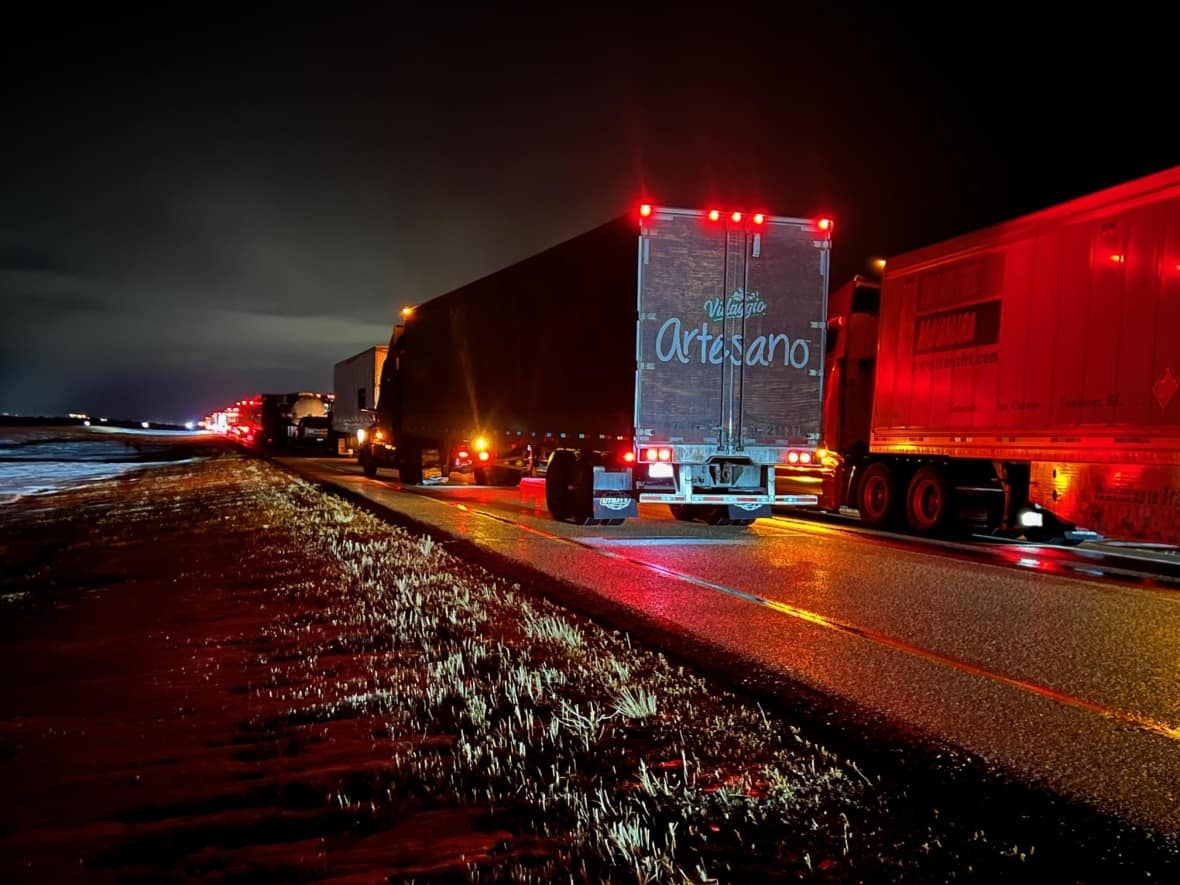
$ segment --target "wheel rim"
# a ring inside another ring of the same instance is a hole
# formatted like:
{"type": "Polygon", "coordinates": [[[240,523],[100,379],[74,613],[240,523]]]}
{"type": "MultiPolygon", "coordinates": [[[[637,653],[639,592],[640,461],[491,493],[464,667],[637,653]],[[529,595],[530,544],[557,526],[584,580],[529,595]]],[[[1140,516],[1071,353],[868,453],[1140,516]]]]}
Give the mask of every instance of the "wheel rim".
{"type": "Polygon", "coordinates": [[[911,506],[916,521],[924,528],[928,528],[937,524],[941,518],[943,505],[943,497],[942,490],[938,483],[928,479],[924,479],[916,483],[912,492],[911,506]]]}
{"type": "Polygon", "coordinates": [[[878,519],[883,517],[888,507],[889,499],[888,486],[883,477],[877,476],[870,476],[866,482],[863,497],[864,506],[871,518],[878,519]]]}

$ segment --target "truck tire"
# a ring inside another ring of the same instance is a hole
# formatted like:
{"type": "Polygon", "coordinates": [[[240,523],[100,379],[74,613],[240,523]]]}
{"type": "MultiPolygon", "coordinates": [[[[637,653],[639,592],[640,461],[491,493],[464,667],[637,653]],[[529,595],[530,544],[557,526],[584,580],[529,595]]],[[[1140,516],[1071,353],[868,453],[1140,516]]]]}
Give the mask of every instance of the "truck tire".
{"type": "Polygon", "coordinates": [[[862,523],[871,528],[895,528],[899,521],[899,495],[897,483],[893,470],[886,463],[876,462],[866,468],[858,483],[857,503],[862,523]]]}
{"type": "Polygon", "coordinates": [[[418,485],[422,483],[423,474],[421,449],[411,449],[404,452],[398,463],[399,479],[403,485],[418,485]]]}
{"type": "Polygon", "coordinates": [[[670,504],[669,509],[676,520],[681,521],[693,521],[697,515],[694,509],[693,505],[675,504],[670,504]]]}
{"type": "Polygon", "coordinates": [[[551,457],[546,472],[545,488],[547,509],[556,520],[566,520],[570,515],[570,502],[569,487],[573,479],[575,463],[575,454],[569,451],[555,451],[551,457]]]}
{"type": "Polygon", "coordinates": [[[574,468],[574,479],[569,502],[572,520],[579,525],[593,525],[597,523],[594,517],[594,495],[593,488],[594,466],[601,463],[601,459],[593,454],[584,454],[576,462],[574,468]]]}
{"type": "Polygon", "coordinates": [[[943,469],[937,465],[928,464],[922,466],[915,472],[908,485],[905,502],[907,523],[915,533],[923,535],[934,534],[945,528],[953,511],[953,493],[943,469]]]}

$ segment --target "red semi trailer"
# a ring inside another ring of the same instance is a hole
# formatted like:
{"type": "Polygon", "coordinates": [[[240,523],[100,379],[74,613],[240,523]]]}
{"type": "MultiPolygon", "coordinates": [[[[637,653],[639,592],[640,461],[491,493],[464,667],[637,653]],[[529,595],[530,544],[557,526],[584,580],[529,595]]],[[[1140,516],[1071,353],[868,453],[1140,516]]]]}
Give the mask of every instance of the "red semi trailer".
{"type": "MultiPolygon", "coordinates": [[[[880,286],[859,277],[832,294],[829,304],[824,401],[825,441],[840,463],[824,477],[823,507],[856,507],[864,523],[930,533],[964,517],[992,528],[1039,539],[1082,527],[1113,537],[1180,543],[1180,166],[888,260],[880,286]]],[[[780,470],[781,488],[806,477],[788,466],[780,470]]]]}

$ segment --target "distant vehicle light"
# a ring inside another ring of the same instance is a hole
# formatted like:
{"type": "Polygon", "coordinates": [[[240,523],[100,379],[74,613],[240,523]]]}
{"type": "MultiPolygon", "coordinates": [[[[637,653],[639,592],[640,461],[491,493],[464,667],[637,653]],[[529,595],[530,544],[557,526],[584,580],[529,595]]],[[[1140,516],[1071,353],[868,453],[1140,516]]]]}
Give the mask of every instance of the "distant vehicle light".
{"type": "Polygon", "coordinates": [[[464,449],[457,450],[456,456],[458,459],[465,460],[470,458],[470,454],[468,450],[464,449]]]}
{"type": "Polygon", "coordinates": [[[800,463],[805,464],[810,464],[812,460],[812,453],[804,451],[800,455],[800,463]]]}
{"type": "Polygon", "coordinates": [[[415,309],[413,306],[406,306],[401,309],[401,315],[403,318],[407,318],[413,314],[415,309]]]}
{"type": "Polygon", "coordinates": [[[765,215],[762,213],[755,213],[752,218],[754,225],[762,225],[765,220],[765,215]]]}
{"type": "Polygon", "coordinates": [[[195,425],[192,420],[187,420],[184,425],[187,430],[193,430],[195,425]]]}
{"type": "Polygon", "coordinates": [[[654,463],[649,465],[648,472],[650,478],[670,478],[674,476],[674,471],[672,465],[667,463],[654,463]]]}
{"type": "Polygon", "coordinates": [[[817,226],[820,231],[825,232],[830,232],[834,224],[833,219],[824,216],[817,221],[817,226]]]}
{"type": "Polygon", "coordinates": [[[375,431],[374,436],[377,441],[384,440],[385,436],[382,430],[379,429],[375,431]]]}
{"type": "Polygon", "coordinates": [[[797,451],[792,450],[787,453],[787,463],[793,465],[799,463],[800,457],[797,451]]]}
{"type": "Polygon", "coordinates": [[[478,451],[486,451],[489,447],[489,442],[485,437],[479,436],[473,442],[473,447],[478,451]]]}
{"type": "Polygon", "coordinates": [[[149,429],[150,425],[150,423],[146,421],[142,421],[140,426],[144,429],[149,429]]]}
{"type": "Polygon", "coordinates": [[[742,219],[742,213],[739,211],[734,211],[731,216],[731,220],[735,223],[740,223],[742,219]]]}
{"type": "Polygon", "coordinates": [[[487,450],[483,450],[478,452],[478,458],[481,462],[485,462],[490,460],[490,454],[487,450]]]}
{"type": "Polygon", "coordinates": [[[640,216],[646,218],[651,216],[653,209],[651,204],[644,203],[640,207],[640,216]]]}
{"type": "Polygon", "coordinates": [[[707,216],[709,220],[715,222],[719,220],[720,216],[720,213],[718,209],[713,209],[708,212],[707,216]]]}

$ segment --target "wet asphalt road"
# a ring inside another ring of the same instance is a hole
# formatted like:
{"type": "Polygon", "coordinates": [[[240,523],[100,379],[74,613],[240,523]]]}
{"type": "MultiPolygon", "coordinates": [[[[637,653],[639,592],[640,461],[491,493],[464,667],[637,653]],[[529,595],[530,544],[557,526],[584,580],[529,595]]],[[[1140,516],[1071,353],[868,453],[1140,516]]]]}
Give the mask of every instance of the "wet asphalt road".
{"type": "Polygon", "coordinates": [[[997,552],[995,561],[796,519],[778,518],[739,529],[676,522],[664,507],[642,507],[642,518],[620,527],[583,527],[553,522],[544,509],[543,485],[526,481],[519,490],[446,485],[405,491],[392,478],[365,479],[354,462],[334,459],[290,459],[283,462],[309,478],[337,484],[440,531],[473,542],[642,613],[675,633],[689,635],[754,660],[774,675],[791,679],[970,751],[1019,779],[1064,793],[1143,826],[1180,833],[1180,590],[1069,576],[1050,571],[1031,548],[997,552]]]}

